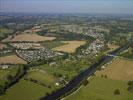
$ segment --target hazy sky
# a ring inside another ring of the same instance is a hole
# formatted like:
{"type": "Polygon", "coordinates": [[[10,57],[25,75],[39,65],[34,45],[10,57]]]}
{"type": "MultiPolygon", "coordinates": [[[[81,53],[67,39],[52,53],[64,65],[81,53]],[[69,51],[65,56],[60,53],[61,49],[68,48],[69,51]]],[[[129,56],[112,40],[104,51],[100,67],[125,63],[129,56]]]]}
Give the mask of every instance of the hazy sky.
{"type": "Polygon", "coordinates": [[[0,0],[0,11],[3,12],[36,12],[53,13],[124,13],[133,14],[133,0],[0,0]]]}

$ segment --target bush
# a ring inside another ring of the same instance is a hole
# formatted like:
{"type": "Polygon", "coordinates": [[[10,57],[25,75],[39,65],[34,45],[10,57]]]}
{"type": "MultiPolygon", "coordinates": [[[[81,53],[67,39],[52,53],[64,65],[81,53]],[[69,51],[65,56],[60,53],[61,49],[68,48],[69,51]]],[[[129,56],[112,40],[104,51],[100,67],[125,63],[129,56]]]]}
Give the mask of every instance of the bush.
{"type": "Polygon", "coordinates": [[[128,81],[127,85],[128,85],[127,91],[128,90],[129,92],[133,92],[133,81],[128,81]]]}
{"type": "Polygon", "coordinates": [[[107,75],[105,75],[105,78],[107,78],[107,75]]]}
{"type": "Polygon", "coordinates": [[[133,84],[131,87],[130,85],[127,89],[129,92],[133,92],[133,84]]]}
{"type": "Polygon", "coordinates": [[[119,89],[115,89],[114,91],[114,95],[119,95],[120,94],[120,90],[119,89]]]}
{"type": "Polygon", "coordinates": [[[85,86],[90,82],[86,79],[87,80],[85,80],[81,83],[85,86]]]}
{"type": "Polygon", "coordinates": [[[127,85],[128,84],[129,85],[133,85],[133,81],[128,81],[127,85]]]}

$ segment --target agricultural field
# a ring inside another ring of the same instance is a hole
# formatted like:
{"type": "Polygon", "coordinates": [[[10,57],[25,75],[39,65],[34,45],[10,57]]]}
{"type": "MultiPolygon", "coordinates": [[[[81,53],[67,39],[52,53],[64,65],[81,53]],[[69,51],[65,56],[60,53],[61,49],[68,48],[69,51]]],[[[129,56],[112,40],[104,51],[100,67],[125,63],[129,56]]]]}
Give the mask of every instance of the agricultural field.
{"type": "Polygon", "coordinates": [[[103,78],[95,76],[93,77],[89,80],[89,83],[85,86],[83,86],[78,90],[65,98],[64,100],[132,100],[133,98],[133,96],[131,92],[130,94],[127,90],[127,82],[122,81],[118,80],[112,80],[107,78],[103,78]],[[115,95],[114,92],[117,89],[119,89],[120,93],[119,95],[115,95]]]}
{"type": "Polygon", "coordinates": [[[37,100],[42,97],[48,92],[51,91],[49,88],[46,88],[42,86],[32,82],[28,81],[21,79],[23,80],[21,80],[9,89],[8,90],[6,93],[6,95],[4,95],[0,96],[0,100],[37,100]]]}
{"type": "MultiPolygon", "coordinates": [[[[9,83],[10,82],[7,77],[10,75],[10,76],[14,77],[16,75],[19,68],[18,66],[9,66],[9,68],[7,69],[0,69],[0,86],[4,87],[6,84],[4,83],[9,83]]],[[[2,67],[1,64],[0,67],[2,67]]]]}
{"type": "Polygon", "coordinates": [[[52,49],[53,48],[65,45],[66,44],[68,44],[61,41],[55,41],[57,40],[53,41],[46,41],[40,44],[46,48],[52,49]]]}
{"type": "Polygon", "coordinates": [[[1,27],[0,28],[0,39],[6,38],[5,37],[13,32],[13,30],[1,27]]]}
{"type": "Polygon", "coordinates": [[[21,34],[11,37],[13,36],[10,36],[7,38],[1,41],[4,42],[34,42],[47,41],[51,41],[55,39],[57,37],[48,37],[42,36],[35,34],[29,34],[23,33],[25,34],[21,34]]]}
{"type": "Polygon", "coordinates": [[[58,63],[52,64],[46,64],[38,66],[36,67],[39,69],[46,71],[46,72],[55,76],[55,73],[61,75],[61,76],[65,76],[70,80],[77,75],[82,71],[86,69],[87,67],[88,69],[88,67],[91,63],[87,60],[80,60],[76,61],[73,59],[70,60],[60,61],[56,62],[58,63]]]}
{"type": "Polygon", "coordinates": [[[129,60],[117,58],[118,59],[116,59],[110,64],[106,66],[108,67],[100,71],[97,71],[96,74],[98,76],[107,75],[108,78],[117,80],[121,80],[126,81],[133,80],[133,60],[129,60]]]}
{"type": "Polygon", "coordinates": [[[65,44],[65,45],[53,48],[54,51],[60,51],[68,53],[74,53],[78,47],[79,47],[85,44],[87,42],[83,41],[62,41],[67,44],[65,44]]]}
{"type": "Polygon", "coordinates": [[[37,82],[43,83],[47,85],[52,85],[53,86],[56,80],[56,78],[52,75],[43,70],[38,70],[40,69],[36,70],[34,68],[33,72],[32,70],[25,76],[27,80],[28,79],[33,79],[39,81],[37,82]]]}
{"type": "Polygon", "coordinates": [[[9,73],[9,70],[4,70],[0,69],[0,85],[4,85],[5,80],[6,82],[6,77],[9,73]]]}
{"type": "Polygon", "coordinates": [[[22,59],[18,57],[14,54],[13,55],[9,55],[0,57],[0,64],[26,64],[27,62],[22,59]]]}

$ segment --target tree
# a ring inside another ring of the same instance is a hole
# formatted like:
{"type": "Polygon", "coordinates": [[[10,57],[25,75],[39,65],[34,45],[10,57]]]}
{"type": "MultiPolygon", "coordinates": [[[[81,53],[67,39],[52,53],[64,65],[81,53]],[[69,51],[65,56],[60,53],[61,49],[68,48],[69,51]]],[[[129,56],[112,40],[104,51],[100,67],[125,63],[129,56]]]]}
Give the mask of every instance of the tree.
{"type": "Polygon", "coordinates": [[[82,83],[85,87],[89,82],[86,78],[82,83]]]}
{"type": "Polygon", "coordinates": [[[107,75],[105,75],[105,78],[107,78],[107,75]]]}
{"type": "Polygon", "coordinates": [[[114,91],[114,95],[119,95],[120,94],[120,90],[119,89],[115,89],[114,91]]]}
{"type": "Polygon", "coordinates": [[[128,86],[127,90],[130,92],[133,92],[133,81],[129,81],[127,84],[128,86]]]}

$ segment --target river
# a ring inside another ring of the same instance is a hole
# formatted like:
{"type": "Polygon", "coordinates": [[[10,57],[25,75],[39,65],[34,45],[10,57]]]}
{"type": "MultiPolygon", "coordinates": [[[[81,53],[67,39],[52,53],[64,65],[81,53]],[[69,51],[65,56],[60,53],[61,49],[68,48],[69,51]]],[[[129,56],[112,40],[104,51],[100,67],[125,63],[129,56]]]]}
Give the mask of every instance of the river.
{"type": "MultiPolygon", "coordinates": [[[[51,94],[47,96],[41,98],[40,100],[57,100],[62,98],[60,97],[62,97],[71,93],[73,89],[74,89],[80,86],[83,80],[88,78],[89,77],[94,73],[95,73],[96,70],[100,67],[102,66],[99,66],[103,63],[107,63],[111,61],[114,57],[106,55],[104,56],[94,64],[92,65],[84,71],[82,72],[77,76],[73,79],[67,84],[62,88],[51,94]]],[[[125,46],[122,46],[119,48],[113,51],[108,53],[110,55],[117,55],[124,50],[125,50],[130,46],[126,45],[123,45],[125,46]]]]}

